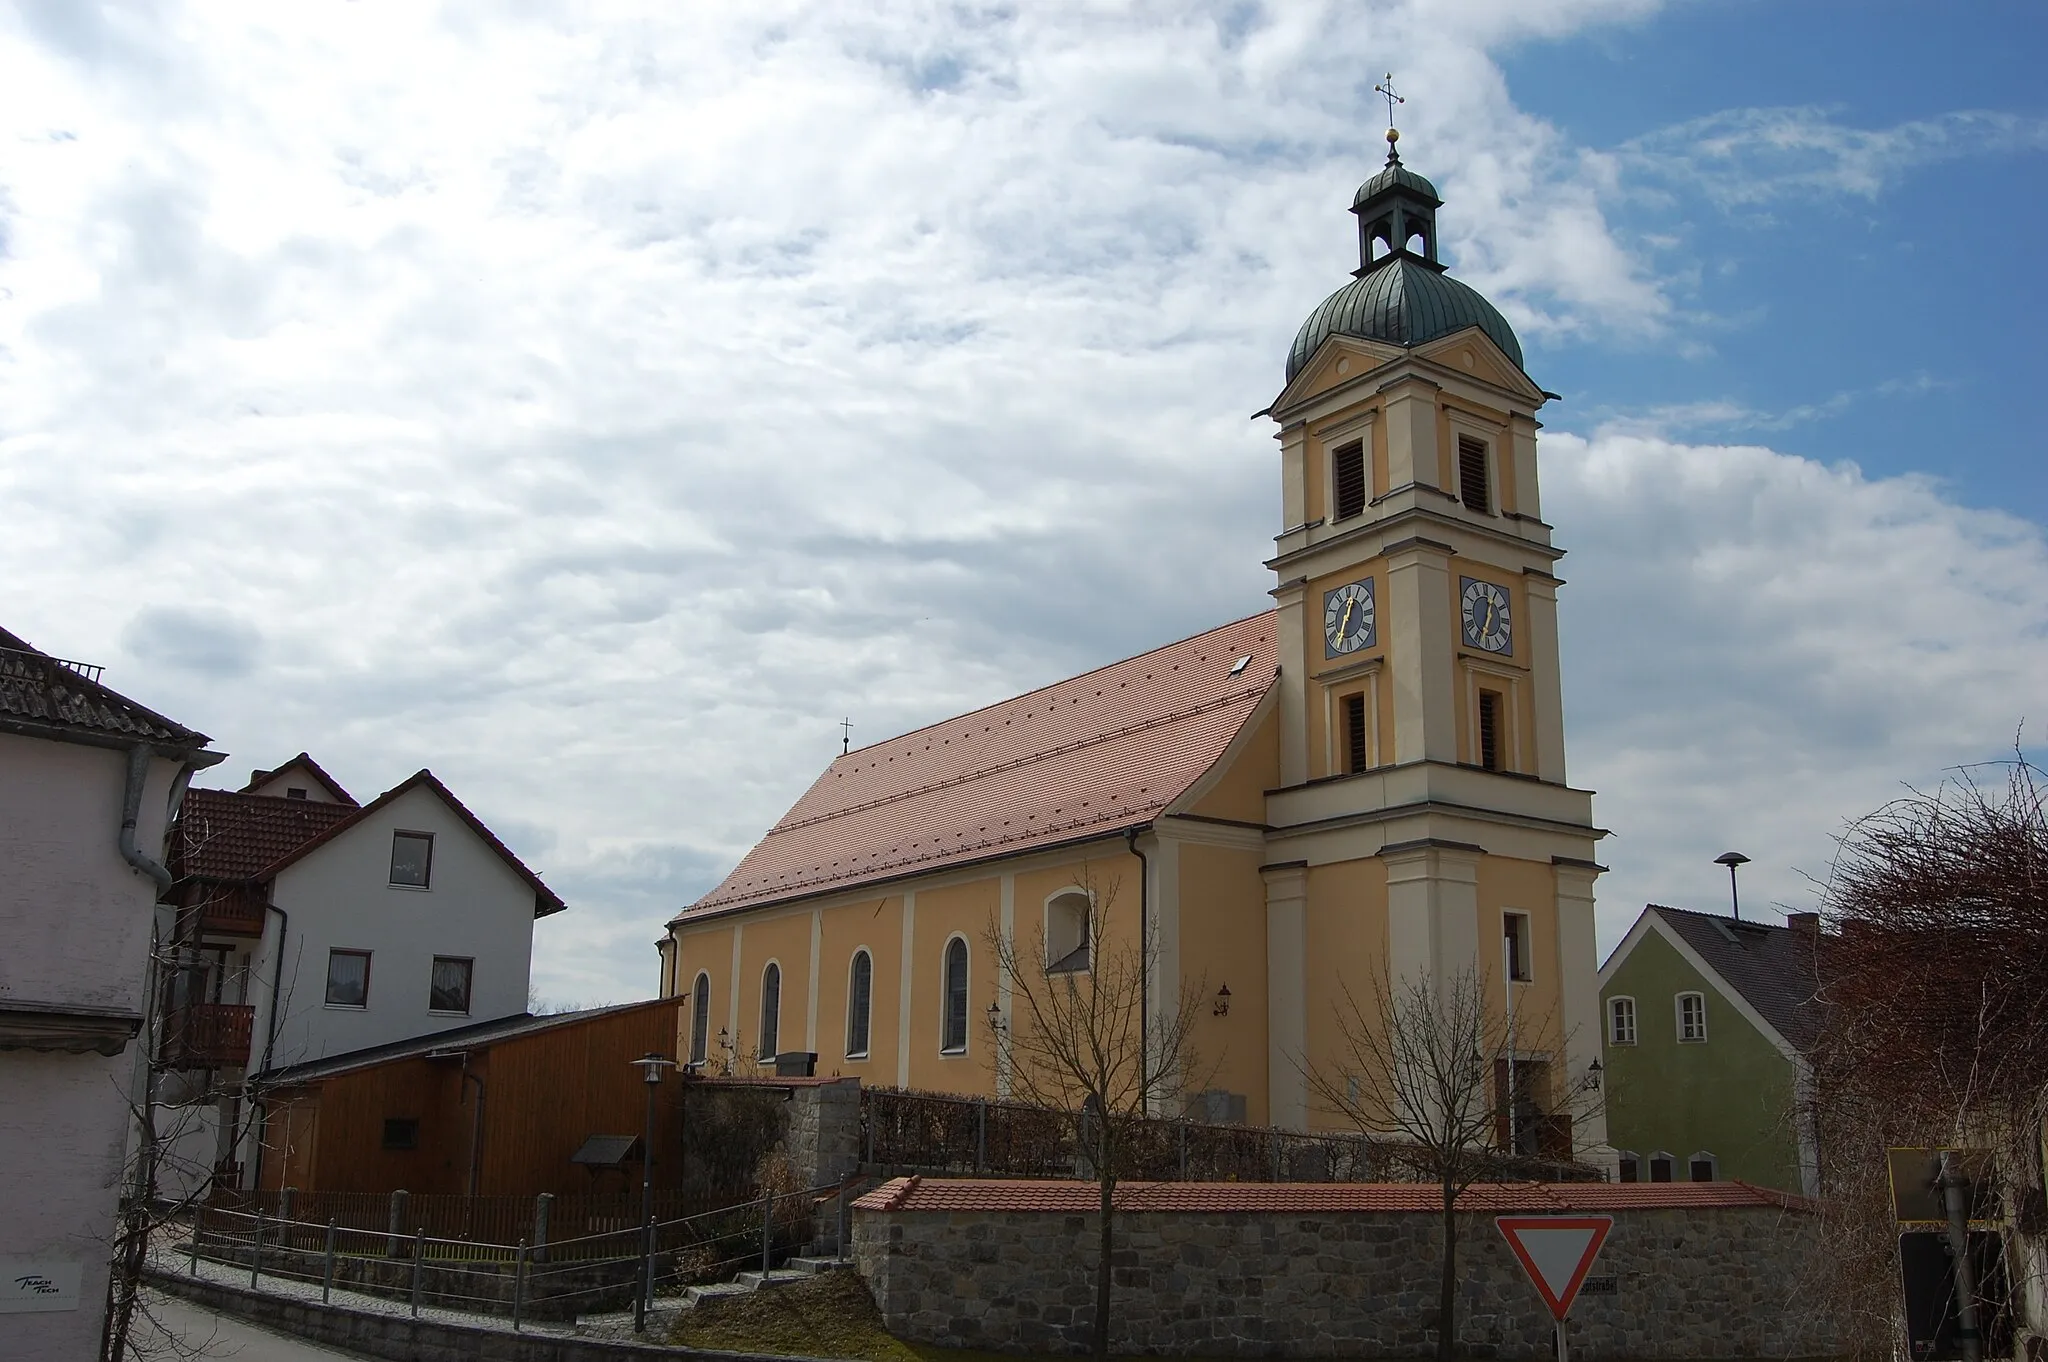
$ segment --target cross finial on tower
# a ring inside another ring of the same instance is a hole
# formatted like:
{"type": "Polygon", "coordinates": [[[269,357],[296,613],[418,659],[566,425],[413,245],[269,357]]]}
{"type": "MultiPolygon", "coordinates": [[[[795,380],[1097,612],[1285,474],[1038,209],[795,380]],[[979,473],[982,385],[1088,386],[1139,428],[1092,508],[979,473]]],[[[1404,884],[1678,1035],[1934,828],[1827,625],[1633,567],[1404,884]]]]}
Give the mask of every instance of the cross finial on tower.
{"type": "Polygon", "coordinates": [[[849,718],[843,718],[839,725],[842,729],[842,755],[847,755],[850,750],[850,733],[851,727],[849,718]]]}
{"type": "Polygon", "coordinates": [[[1385,98],[1389,109],[1386,137],[1389,147],[1388,158],[1389,164],[1400,164],[1396,147],[1399,137],[1398,131],[1394,125],[1396,107],[1405,103],[1405,98],[1399,95],[1394,88],[1394,79],[1390,71],[1381,83],[1376,84],[1374,90],[1385,98]]]}

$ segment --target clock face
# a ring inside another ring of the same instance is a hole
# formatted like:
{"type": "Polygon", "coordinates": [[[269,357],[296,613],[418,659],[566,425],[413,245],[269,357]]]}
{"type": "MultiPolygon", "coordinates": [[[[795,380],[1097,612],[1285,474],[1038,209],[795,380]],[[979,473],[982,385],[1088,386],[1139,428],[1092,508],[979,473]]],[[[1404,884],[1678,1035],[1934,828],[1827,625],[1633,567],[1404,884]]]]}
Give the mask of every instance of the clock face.
{"type": "Polygon", "coordinates": [[[1325,615],[1326,658],[1343,656],[1374,645],[1376,641],[1376,620],[1373,579],[1368,577],[1325,592],[1325,615]]]}
{"type": "Polygon", "coordinates": [[[1460,579],[1460,588],[1463,640],[1467,645],[1498,654],[1512,653],[1510,599],[1507,590],[1491,582],[1467,577],[1460,579]]]}

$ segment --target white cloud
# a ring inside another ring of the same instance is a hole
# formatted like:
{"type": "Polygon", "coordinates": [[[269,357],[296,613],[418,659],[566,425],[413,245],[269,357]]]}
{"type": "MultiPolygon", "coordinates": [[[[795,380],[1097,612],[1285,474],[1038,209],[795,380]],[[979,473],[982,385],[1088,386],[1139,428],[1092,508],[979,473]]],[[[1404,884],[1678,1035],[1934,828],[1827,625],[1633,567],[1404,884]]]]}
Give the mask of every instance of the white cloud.
{"type": "Polygon", "coordinates": [[[1847,127],[1832,110],[1807,106],[1732,109],[1658,130],[1618,148],[1617,158],[1634,173],[1699,189],[1724,208],[1765,204],[1778,199],[1821,194],[1872,198],[1927,165],[1965,157],[2048,149],[2048,119],[1990,110],[1955,111],[1881,128],[1847,127]]]}
{"type": "Polygon", "coordinates": [[[1743,872],[1746,903],[1813,907],[1809,876],[1824,876],[1836,831],[1901,791],[1901,782],[1930,783],[1946,768],[2008,752],[2020,722],[2048,718],[2048,540],[2039,524],[1995,511],[1961,508],[1925,477],[1867,478],[1851,465],[1829,466],[1756,446],[1685,445],[1643,435],[1546,436],[1545,511],[1568,549],[1562,605],[1572,779],[1603,792],[1595,815],[1618,834],[1601,851],[1614,873],[1601,882],[1603,939],[1612,941],[1646,900],[1715,908],[1726,902],[1725,875],[1711,857],[1732,847],[1754,858],[1743,872]]]}
{"type": "MultiPolygon", "coordinates": [[[[0,492],[7,625],[53,651],[111,663],[110,682],[220,739],[236,773],[307,747],[361,794],[430,764],[573,902],[543,927],[542,992],[589,1000],[644,991],[658,922],[732,861],[835,753],[842,713],[865,742],[1262,607],[1276,494],[1265,431],[1244,418],[1272,397],[1294,327],[1351,267],[1350,190],[1382,156],[1371,82],[1390,66],[1414,89],[1401,145],[1442,190],[1453,266],[1537,335],[1668,325],[1666,287],[1602,217],[1621,170],[1516,109],[1485,46],[1644,14],[1642,2],[1417,4],[1185,9],[666,6],[588,26],[536,5],[487,20],[377,2],[295,9],[32,7],[0,22],[0,492]]],[[[1585,582],[1664,487],[1625,451],[1668,447],[1555,438],[1554,518],[1586,567],[1567,604],[1580,691],[1630,672],[1636,599],[1585,582]],[[1640,506],[1570,479],[1609,459],[1640,506]]],[[[1660,753],[1731,750],[1671,715],[1733,703],[1720,689],[1650,670],[1677,690],[1623,692],[1574,732],[1581,765],[1633,808],[1670,786],[1660,753]]],[[[1777,580],[1814,537],[1782,490],[1755,496],[1789,523],[1768,541],[1696,527],[1720,589],[1686,588],[1687,610],[1726,608],[1736,565],[1777,580]]],[[[1979,722],[1935,726],[1920,748],[1883,729],[1817,723],[1801,760],[1917,769],[1925,754],[2009,720],[1986,691],[1979,722]]],[[[1891,687],[1888,675],[1773,639],[1742,686],[1891,687]]],[[[1829,504],[1935,523],[1952,512],[1929,487],[1846,482],[1829,504]]],[[[1666,848],[1616,868],[1622,886],[1694,856],[1674,838],[1624,824],[1615,855],[1666,848]]],[[[1741,773],[1672,790],[1684,809],[1706,809],[1741,773]]],[[[1983,667],[1988,634],[1954,635],[1952,667],[1983,667]]],[[[1741,493],[1699,492],[1743,528],[1754,510],[1741,493]]],[[[1625,594],[1640,575],[1626,556],[1597,574],[1625,594]]],[[[1869,554],[1879,536],[1843,527],[1839,543],[1869,554]]]]}

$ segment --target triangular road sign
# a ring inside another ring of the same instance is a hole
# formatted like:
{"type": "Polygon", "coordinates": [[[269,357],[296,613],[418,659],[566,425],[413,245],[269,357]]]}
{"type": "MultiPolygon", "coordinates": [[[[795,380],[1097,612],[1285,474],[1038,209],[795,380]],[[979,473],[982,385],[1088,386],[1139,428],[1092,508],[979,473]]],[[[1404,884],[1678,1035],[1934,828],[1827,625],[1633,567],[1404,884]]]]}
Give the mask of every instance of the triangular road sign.
{"type": "Polygon", "coordinates": [[[1611,1216],[1560,1217],[1556,1216],[1497,1217],[1496,1225],[1544,1299],[1555,1320],[1564,1320],[1614,1223],[1611,1216]]]}

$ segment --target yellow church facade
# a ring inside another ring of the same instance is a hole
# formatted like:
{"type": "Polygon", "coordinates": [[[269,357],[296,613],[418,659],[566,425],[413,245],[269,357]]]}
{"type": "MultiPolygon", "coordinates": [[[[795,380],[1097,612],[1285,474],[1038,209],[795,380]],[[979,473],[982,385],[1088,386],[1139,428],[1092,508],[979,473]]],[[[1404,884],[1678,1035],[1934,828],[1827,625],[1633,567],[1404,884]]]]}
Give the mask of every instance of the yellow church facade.
{"type": "MultiPolygon", "coordinates": [[[[840,757],[718,887],[672,919],[661,942],[663,993],[688,995],[677,1052],[695,1062],[742,1067],[791,1050],[815,1055],[818,1073],[857,1076],[870,1085],[1000,1097],[1009,1089],[994,1028],[1018,1023],[994,942],[1044,943],[1044,958],[1076,969],[1145,938],[1154,1019],[1195,991],[1193,1034],[1211,1114],[1300,1130],[1338,1124],[1312,1101],[1306,1071],[1334,1072],[1341,1052],[1340,1001],[1395,981],[1475,976],[1491,1006],[1522,1018],[1510,1080],[1542,1109],[1581,1087],[1600,1051],[1593,887],[1599,870],[1590,794],[1566,782],[1554,545],[1540,508],[1536,413],[1548,397],[1523,371],[1520,345],[1502,316],[1437,262],[1434,187],[1390,156],[1387,167],[1357,191],[1360,269],[1303,324],[1269,415],[1277,427],[1280,525],[1271,554],[1273,608],[1199,635],[840,757]],[[1075,938],[1081,905],[1093,903],[1105,940],[1075,938]]],[[[1571,1143],[1581,1153],[1606,1143],[1597,1112],[1576,1122],[1571,1143]]]]}

